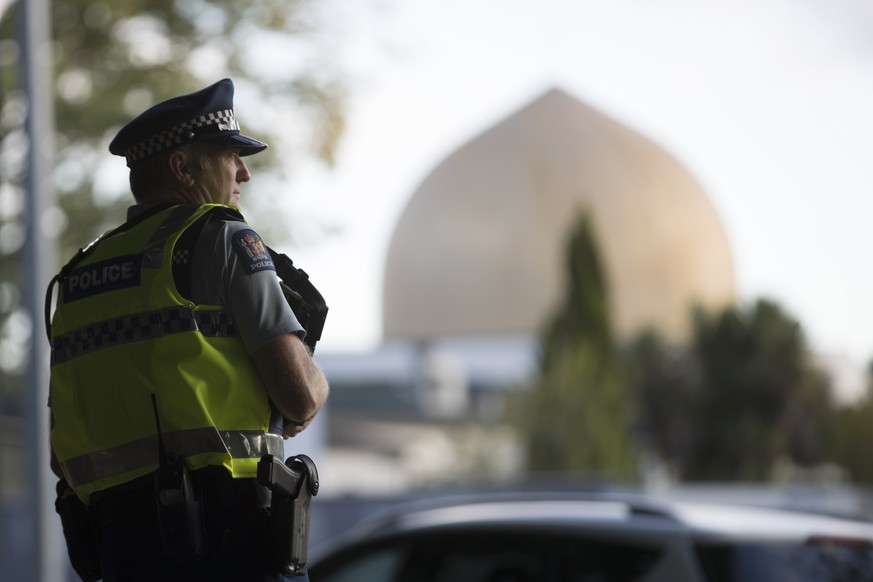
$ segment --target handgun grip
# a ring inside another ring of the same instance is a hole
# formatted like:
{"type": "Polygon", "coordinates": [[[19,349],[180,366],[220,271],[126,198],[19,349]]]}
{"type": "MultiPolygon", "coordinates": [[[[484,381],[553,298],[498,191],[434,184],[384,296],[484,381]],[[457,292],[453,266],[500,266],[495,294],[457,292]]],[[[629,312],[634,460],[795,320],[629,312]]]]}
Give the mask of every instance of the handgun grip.
{"type": "Polygon", "coordinates": [[[257,467],[257,481],[262,485],[268,488],[273,492],[292,499],[296,499],[300,493],[302,486],[307,484],[311,496],[317,495],[319,484],[318,472],[314,462],[306,455],[297,455],[289,458],[283,463],[275,456],[268,454],[261,457],[257,467]]]}
{"type": "Polygon", "coordinates": [[[294,499],[299,495],[300,488],[302,484],[301,474],[295,472],[280,460],[280,459],[268,454],[261,457],[257,467],[257,481],[262,485],[268,488],[273,492],[282,496],[294,499]]]}

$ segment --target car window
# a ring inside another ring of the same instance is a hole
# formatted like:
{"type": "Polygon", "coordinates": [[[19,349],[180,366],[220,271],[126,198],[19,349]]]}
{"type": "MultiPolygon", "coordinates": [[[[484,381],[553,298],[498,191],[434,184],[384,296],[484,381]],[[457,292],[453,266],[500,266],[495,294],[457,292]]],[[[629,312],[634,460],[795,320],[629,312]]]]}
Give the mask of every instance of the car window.
{"type": "Polygon", "coordinates": [[[312,570],[313,578],[321,582],[358,582],[367,581],[378,582],[382,581],[387,582],[393,581],[406,551],[402,546],[394,545],[380,547],[375,547],[363,552],[356,552],[347,556],[332,560],[317,568],[317,573],[312,570]]]}
{"type": "Polygon", "coordinates": [[[660,553],[657,549],[631,544],[591,540],[542,532],[480,531],[422,536],[418,539],[409,561],[402,571],[400,580],[422,582],[630,582],[639,579],[654,566],[660,553]]]}
{"type": "Polygon", "coordinates": [[[789,582],[812,582],[873,581],[873,547],[868,543],[853,543],[844,541],[830,541],[815,540],[805,543],[753,543],[731,544],[701,544],[695,550],[708,582],[768,582],[774,580],[789,582]]]}
{"type": "Polygon", "coordinates": [[[319,562],[310,571],[311,579],[320,582],[631,582],[639,580],[657,564],[662,552],[659,548],[622,541],[603,541],[539,531],[517,531],[477,529],[449,532],[431,532],[405,535],[369,543],[338,553],[319,562]]]}

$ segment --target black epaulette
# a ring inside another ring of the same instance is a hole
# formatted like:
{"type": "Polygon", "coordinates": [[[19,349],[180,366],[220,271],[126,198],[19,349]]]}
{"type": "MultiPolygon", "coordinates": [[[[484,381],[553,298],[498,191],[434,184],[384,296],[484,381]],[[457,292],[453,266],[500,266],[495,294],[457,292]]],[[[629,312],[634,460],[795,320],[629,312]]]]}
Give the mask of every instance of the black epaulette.
{"type": "Polygon", "coordinates": [[[188,300],[192,300],[192,262],[195,248],[207,224],[214,220],[244,222],[243,216],[238,212],[226,207],[215,207],[206,213],[181,234],[174,247],[172,261],[172,270],[174,282],[179,293],[188,300]]]}

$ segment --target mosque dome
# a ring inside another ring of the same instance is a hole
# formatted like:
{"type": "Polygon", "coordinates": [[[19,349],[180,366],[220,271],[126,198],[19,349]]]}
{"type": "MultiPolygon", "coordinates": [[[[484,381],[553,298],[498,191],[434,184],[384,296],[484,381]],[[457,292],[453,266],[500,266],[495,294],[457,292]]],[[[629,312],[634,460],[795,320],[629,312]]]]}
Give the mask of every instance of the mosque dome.
{"type": "Polygon", "coordinates": [[[646,328],[654,328],[675,341],[688,335],[690,307],[720,308],[735,302],[732,260],[726,233],[707,195],[687,170],[664,150],[641,135],[561,91],[552,90],[455,150],[426,177],[401,213],[388,249],[383,286],[383,331],[386,339],[426,340],[444,337],[535,335],[561,302],[565,291],[564,254],[569,230],[582,210],[589,212],[610,294],[611,321],[618,338],[625,339],[646,328]]]}

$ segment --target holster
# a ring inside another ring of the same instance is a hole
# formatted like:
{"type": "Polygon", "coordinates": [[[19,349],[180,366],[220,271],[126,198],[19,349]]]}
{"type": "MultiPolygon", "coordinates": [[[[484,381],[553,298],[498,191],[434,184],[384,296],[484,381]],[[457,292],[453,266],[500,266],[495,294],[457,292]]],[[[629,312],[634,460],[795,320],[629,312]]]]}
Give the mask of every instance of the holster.
{"type": "Polygon", "coordinates": [[[65,480],[61,479],[56,486],[57,497],[55,503],[55,508],[60,518],[69,558],[73,569],[84,582],[94,582],[103,578],[99,558],[97,532],[88,507],[81,501],[65,480]]]}
{"type": "Polygon", "coordinates": [[[271,564],[274,571],[284,574],[302,574],[306,572],[307,555],[312,497],[317,494],[319,483],[317,470],[313,461],[307,455],[298,455],[287,459],[284,464],[271,455],[264,455],[258,465],[257,478],[259,483],[272,491],[268,539],[269,552],[271,564]]]}

